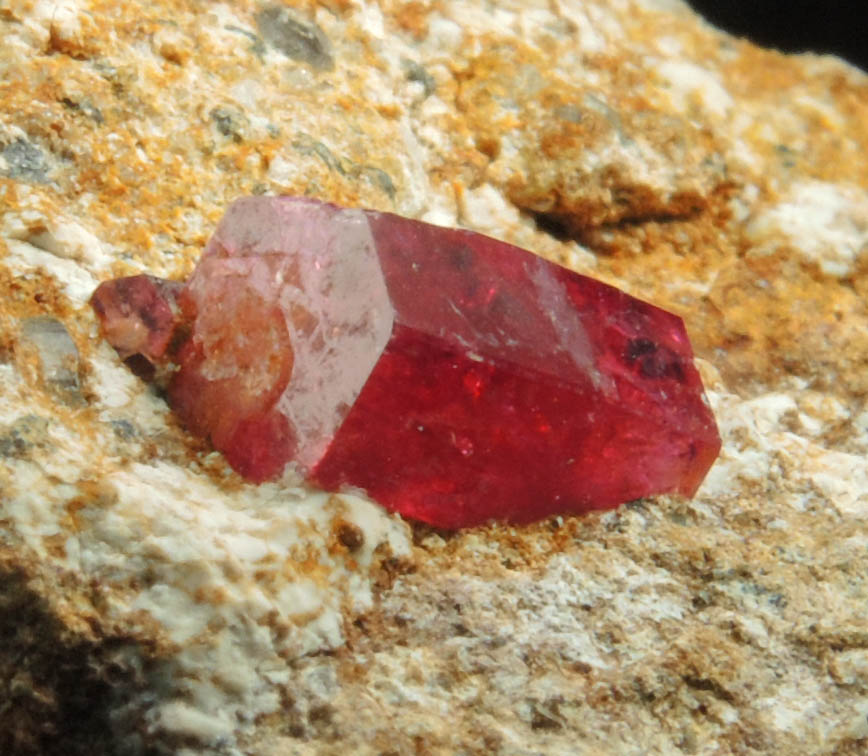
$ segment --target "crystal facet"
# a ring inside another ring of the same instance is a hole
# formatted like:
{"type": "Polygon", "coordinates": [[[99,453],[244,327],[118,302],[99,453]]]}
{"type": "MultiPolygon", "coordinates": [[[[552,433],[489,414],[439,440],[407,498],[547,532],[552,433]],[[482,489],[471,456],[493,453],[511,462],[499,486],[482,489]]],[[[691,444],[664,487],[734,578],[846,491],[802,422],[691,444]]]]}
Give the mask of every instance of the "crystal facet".
{"type": "Polygon", "coordinates": [[[124,358],[138,353],[152,362],[176,365],[167,390],[171,405],[192,432],[209,438],[241,475],[256,482],[277,478],[290,461],[310,480],[327,489],[360,488],[389,509],[447,529],[474,525],[493,519],[526,523],[553,514],[611,507],[647,495],[669,492],[693,495],[719,452],[720,441],[681,319],[607,285],[572,272],[518,248],[469,231],[442,228],[385,213],[341,208],[310,199],[261,197],[237,200],[227,211],[190,279],[183,286],[144,275],[102,283],[92,300],[106,336],[124,358]]]}

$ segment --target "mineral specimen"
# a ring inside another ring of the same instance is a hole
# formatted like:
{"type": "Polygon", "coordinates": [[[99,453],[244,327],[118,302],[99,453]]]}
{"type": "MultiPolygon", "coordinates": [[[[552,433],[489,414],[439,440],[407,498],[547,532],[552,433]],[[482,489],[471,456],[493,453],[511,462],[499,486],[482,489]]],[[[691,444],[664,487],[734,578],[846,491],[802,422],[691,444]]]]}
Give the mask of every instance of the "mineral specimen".
{"type": "Polygon", "coordinates": [[[510,245],[472,232],[438,227],[386,213],[342,208],[310,199],[260,197],[239,199],[228,209],[190,279],[183,286],[144,275],[102,283],[91,300],[106,336],[124,358],[137,354],[154,363],[175,366],[168,385],[168,401],[191,432],[207,437],[241,475],[255,483],[279,477],[291,461],[310,481],[329,490],[360,488],[392,511],[448,529],[476,525],[492,519],[526,523],[553,514],[612,507],[632,499],[663,492],[695,493],[721,446],[682,321],[674,315],[510,245]]]}

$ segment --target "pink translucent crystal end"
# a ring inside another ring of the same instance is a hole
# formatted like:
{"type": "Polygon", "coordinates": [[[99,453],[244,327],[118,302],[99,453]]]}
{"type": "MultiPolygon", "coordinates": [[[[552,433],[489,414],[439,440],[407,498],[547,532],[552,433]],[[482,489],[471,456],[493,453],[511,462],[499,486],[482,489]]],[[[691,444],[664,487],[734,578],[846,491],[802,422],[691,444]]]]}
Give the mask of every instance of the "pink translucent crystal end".
{"type": "Polygon", "coordinates": [[[169,386],[169,402],[192,431],[209,438],[235,469],[253,482],[276,478],[290,460],[310,479],[325,489],[360,488],[391,510],[445,528],[467,527],[493,519],[526,523],[553,514],[604,508],[660,492],[693,495],[719,452],[720,439],[697,372],[683,324],[678,317],[515,247],[472,232],[440,228],[389,214],[340,208],[307,198],[245,198],[231,205],[183,290],[157,289],[151,278],[120,279],[102,284],[92,299],[107,336],[125,357],[133,347],[151,360],[170,359],[178,366],[169,386]],[[130,311],[148,310],[154,317],[137,316],[135,340],[119,324],[122,301],[130,311]],[[167,356],[166,311],[173,313],[180,346],[167,356]]]}

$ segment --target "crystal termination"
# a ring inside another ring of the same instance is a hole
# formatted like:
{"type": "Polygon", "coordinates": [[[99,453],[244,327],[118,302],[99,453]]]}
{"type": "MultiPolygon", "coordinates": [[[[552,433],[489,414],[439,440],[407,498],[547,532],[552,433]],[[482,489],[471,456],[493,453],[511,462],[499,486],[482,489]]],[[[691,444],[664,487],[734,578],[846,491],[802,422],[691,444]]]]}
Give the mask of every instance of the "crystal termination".
{"type": "Polygon", "coordinates": [[[144,275],[104,282],[91,299],[105,335],[123,358],[136,357],[170,370],[168,401],[191,432],[208,438],[239,474],[255,483],[278,478],[291,461],[307,479],[328,490],[360,488],[391,511],[444,528],[470,527],[493,519],[521,523],[552,515],[604,508],[660,492],[693,495],[719,452],[720,440],[681,319],[607,285],[572,272],[514,246],[468,231],[443,228],[385,213],[341,208],[307,198],[242,198],[230,206],[185,285],[144,275]]]}

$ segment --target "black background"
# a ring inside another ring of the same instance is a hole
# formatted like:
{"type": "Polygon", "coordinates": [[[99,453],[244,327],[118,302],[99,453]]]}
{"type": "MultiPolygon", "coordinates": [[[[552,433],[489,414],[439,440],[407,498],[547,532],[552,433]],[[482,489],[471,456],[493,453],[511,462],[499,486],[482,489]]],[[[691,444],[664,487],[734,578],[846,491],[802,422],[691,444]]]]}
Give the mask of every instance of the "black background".
{"type": "Polygon", "coordinates": [[[736,36],[748,38],[762,46],[775,48],[785,52],[810,52],[835,54],[868,71],[868,0],[793,0],[786,2],[778,0],[687,0],[692,7],[714,25],[736,36]]]}

